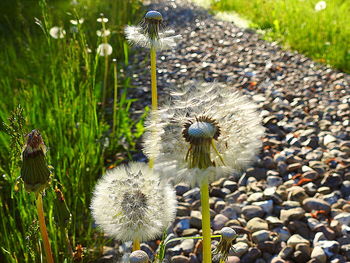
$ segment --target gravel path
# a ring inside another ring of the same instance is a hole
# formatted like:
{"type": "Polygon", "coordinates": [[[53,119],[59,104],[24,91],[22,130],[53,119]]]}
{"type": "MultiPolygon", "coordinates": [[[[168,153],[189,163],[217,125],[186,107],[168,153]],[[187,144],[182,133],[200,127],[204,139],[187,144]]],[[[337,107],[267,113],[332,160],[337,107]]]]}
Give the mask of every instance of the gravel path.
{"type": "MultiPolygon", "coordinates": [[[[167,90],[188,80],[217,81],[241,90],[259,104],[266,132],[258,162],[246,171],[238,181],[230,178],[212,183],[211,190],[212,226],[214,232],[225,226],[232,226],[240,235],[227,261],[248,263],[281,262],[350,262],[350,86],[350,76],[318,64],[300,54],[283,50],[275,44],[261,40],[259,35],[250,30],[240,29],[231,23],[216,20],[204,10],[187,2],[166,0],[153,3],[150,8],[160,11],[170,27],[183,36],[177,49],[158,53],[158,82],[160,98],[165,97],[167,90]]],[[[173,232],[175,236],[187,236],[200,234],[199,188],[190,189],[187,185],[176,185],[179,204],[176,220],[169,232],[173,232]]],[[[134,56],[130,72],[134,73],[132,82],[136,87],[132,95],[143,99],[140,108],[150,102],[148,61],[144,50],[134,56]]],[[[201,262],[200,242],[188,240],[172,243],[168,248],[168,258],[173,262],[201,262]]],[[[156,249],[156,242],[142,243],[142,248],[150,253],[156,249]]]]}

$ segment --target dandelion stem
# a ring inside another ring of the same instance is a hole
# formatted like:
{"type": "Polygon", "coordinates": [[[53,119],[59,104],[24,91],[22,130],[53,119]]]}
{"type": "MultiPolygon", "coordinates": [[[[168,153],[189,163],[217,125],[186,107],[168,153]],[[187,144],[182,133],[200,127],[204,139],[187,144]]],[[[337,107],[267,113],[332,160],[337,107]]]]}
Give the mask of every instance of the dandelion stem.
{"type": "Polygon", "coordinates": [[[158,106],[157,95],[157,87],[156,68],[156,49],[153,47],[152,47],[150,52],[151,60],[151,82],[152,100],[152,110],[157,110],[158,106]]]}
{"type": "Polygon", "coordinates": [[[211,236],[210,217],[209,196],[209,189],[208,178],[204,178],[202,183],[201,186],[201,197],[202,217],[202,221],[203,243],[203,263],[211,263],[211,236]]]}
{"type": "MultiPolygon", "coordinates": [[[[153,111],[157,110],[158,106],[157,90],[157,86],[156,67],[156,51],[155,47],[151,47],[150,53],[151,63],[151,84],[152,102],[152,111],[153,111]]],[[[154,164],[154,160],[151,158],[149,161],[149,167],[152,168],[153,168],[154,164]]]]}
{"type": "Polygon", "coordinates": [[[103,92],[102,107],[104,108],[105,106],[107,93],[107,89],[108,73],[108,56],[106,53],[105,58],[105,64],[104,75],[103,92]]]}
{"type": "Polygon", "coordinates": [[[37,205],[37,209],[39,221],[40,229],[43,240],[46,257],[48,263],[54,263],[53,257],[49,240],[46,226],[45,221],[43,208],[43,204],[42,197],[41,193],[38,193],[37,196],[37,202],[36,200],[37,205]]]}
{"type": "Polygon", "coordinates": [[[115,135],[117,123],[117,113],[116,115],[117,107],[117,98],[118,92],[117,94],[118,89],[117,68],[117,63],[115,60],[113,72],[114,74],[114,92],[113,109],[113,120],[112,133],[114,137],[115,135]]]}
{"type": "Polygon", "coordinates": [[[140,250],[140,241],[137,239],[136,238],[133,242],[133,248],[132,249],[133,251],[140,250]]]}

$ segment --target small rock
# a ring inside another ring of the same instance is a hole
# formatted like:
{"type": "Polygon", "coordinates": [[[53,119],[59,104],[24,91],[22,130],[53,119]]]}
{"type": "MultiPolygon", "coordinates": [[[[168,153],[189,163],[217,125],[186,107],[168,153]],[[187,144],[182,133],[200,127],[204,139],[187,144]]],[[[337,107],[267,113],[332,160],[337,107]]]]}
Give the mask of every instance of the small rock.
{"type": "Polygon", "coordinates": [[[191,211],[190,221],[190,225],[193,227],[198,228],[196,229],[201,229],[202,225],[202,215],[200,211],[191,211]]]}
{"type": "Polygon", "coordinates": [[[231,250],[230,251],[230,255],[236,256],[239,257],[243,256],[248,250],[249,248],[248,244],[243,242],[238,242],[233,245],[231,250]]]}
{"type": "Polygon", "coordinates": [[[304,217],[305,213],[304,209],[300,208],[302,207],[296,207],[298,208],[294,208],[286,210],[281,210],[280,215],[280,217],[281,221],[285,223],[292,220],[298,220],[304,217]]]}
{"type": "Polygon", "coordinates": [[[329,204],[323,200],[318,198],[308,198],[304,199],[302,204],[303,204],[304,209],[308,212],[312,212],[314,210],[322,210],[327,212],[325,213],[329,213],[331,208],[329,204]]]}
{"type": "Polygon", "coordinates": [[[187,257],[182,255],[176,255],[178,256],[173,256],[171,259],[171,263],[189,263],[190,261],[191,260],[187,257]]]}
{"type": "Polygon", "coordinates": [[[181,184],[177,184],[175,187],[176,195],[181,196],[185,193],[190,190],[190,188],[187,184],[179,183],[181,184]]]}
{"type": "Polygon", "coordinates": [[[268,226],[267,222],[263,219],[256,217],[248,221],[246,228],[252,232],[253,233],[260,230],[268,230],[268,226]]]}
{"type": "Polygon", "coordinates": [[[242,213],[247,220],[249,220],[255,217],[263,217],[264,213],[263,209],[261,207],[254,205],[248,205],[244,207],[243,206],[242,213]]]}
{"type": "Polygon", "coordinates": [[[185,254],[189,254],[193,250],[194,246],[194,240],[192,239],[186,239],[181,242],[180,246],[182,250],[185,254]]]}
{"type": "Polygon", "coordinates": [[[278,256],[283,259],[286,260],[293,254],[294,250],[294,248],[290,246],[288,246],[284,247],[279,253],[278,256]]]}
{"type": "Polygon", "coordinates": [[[322,263],[327,263],[327,257],[324,251],[321,247],[315,247],[312,252],[311,254],[311,258],[318,260],[317,261],[317,262],[322,263]]]}
{"type": "Polygon", "coordinates": [[[346,212],[342,212],[344,213],[340,213],[335,216],[334,219],[345,225],[349,225],[350,223],[350,213],[346,212]]]}
{"type": "Polygon", "coordinates": [[[221,230],[229,220],[227,217],[221,214],[219,214],[215,216],[212,223],[212,228],[215,230],[221,230]]]}
{"type": "Polygon", "coordinates": [[[252,234],[252,238],[255,243],[263,242],[269,240],[270,236],[270,231],[266,230],[261,230],[257,231],[252,234]]]}
{"type": "Polygon", "coordinates": [[[297,244],[304,243],[308,245],[310,245],[310,242],[309,241],[298,234],[295,234],[293,235],[288,239],[287,244],[288,245],[294,248],[295,248],[297,244]]]}

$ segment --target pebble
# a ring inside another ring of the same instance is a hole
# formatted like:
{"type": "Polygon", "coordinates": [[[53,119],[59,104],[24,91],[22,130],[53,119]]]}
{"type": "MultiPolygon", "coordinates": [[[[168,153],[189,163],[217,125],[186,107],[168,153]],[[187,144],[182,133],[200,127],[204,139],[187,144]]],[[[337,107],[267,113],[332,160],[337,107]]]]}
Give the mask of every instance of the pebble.
{"type": "Polygon", "coordinates": [[[317,262],[322,263],[327,263],[327,257],[324,251],[321,247],[316,246],[313,250],[311,254],[311,258],[317,260],[317,262]]]}
{"type": "Polygon", "coordinates": [[[330,204],[325,201],[321,199],[315,198],[307,198],[303,200],[303,208],[308,212],[310,212],[314,210],[322,210],[326,212],[327,213],[329,213],[331,209],[330,204]]]}
{"type": "Polygon", "coordinates": [[[264,214],[264,212],[262,208],[258,206],[254,205],[248,205],[244,207],[243,206],[242,213],[248,221],[249,220],[255,217],[262,217],[264,214]]]}

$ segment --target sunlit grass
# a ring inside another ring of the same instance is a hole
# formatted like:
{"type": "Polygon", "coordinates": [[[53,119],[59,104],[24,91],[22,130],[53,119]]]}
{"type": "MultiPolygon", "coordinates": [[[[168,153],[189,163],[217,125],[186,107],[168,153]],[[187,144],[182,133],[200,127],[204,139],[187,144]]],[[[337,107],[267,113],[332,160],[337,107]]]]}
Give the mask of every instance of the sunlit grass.
{"type": "Polygon", "coordinates": [[[212,1],[212,8],[216,10],[233,10],[252,21],[255,27],[266,30],[266,38],[281,41],[286,47],[296,50],[309,56],[319,62],[328,63],[341,70],[350,72],[350,25],[349,21],[350,7],[350,2],[345,0],[338,0],[326,1],[326,8],[318,11],[314,9],[318,0],[292,0],[288,1],[282,0],[220,0],[218,1],[212,1]]]}
{"type": "MultiPolygon", "coordinates": [[[[11,112],[20,104],[23,109],[24,122],[17,135],[18,141],[11,145],[10,136],[0,131],[0,233],[0,258],[2,262],[40,262],[40,250],[37,218],[35,211],[35,196],[25,192],[22,186],[17,193],[14,186],[20,170],[20,148],[24,141],[22,136],[34,128],[39,129],[48,147],[47,160],[54,168],[54,185],[59,185],[65,195],[66,200],[72,214],[72,221],[68,231],[73,249],[78,243],[86,247],[85,254],[86,263],[99,256],[102,239],[93,226],[89,208],[92,192],[94,185],[103,172],[106,154],[134,151],[135,141],[142,133],[142,119],[131,119],[129,110],[134,100],[127,98],[130,79],[119,71],[118,82],[118,106],[116,117],[118,121],[117,132],[110,136],[112,120],[111,108],[113,104],[110,99],[105,112],[101,106],[104,74],[104,59],[96,55],[96,48],[102,42],[95,33],[101,26],[96,20],[101,12],[110,19],[108,25],[112,32],[109,43],[113,46],[113,52],[109,59],[116,58],[120,63],[117,68],[123,69],[128,62],[128,47],[121,32],[124,25],[137,22],[142,14],[140,1],[105,1],[79,1],[87,4],[87,8],[68,5],[69,1],[62,7],[55,9],[55,3],[47,6],[44,1],[33,2],[35,14],[28,15],[29,11],[18,8],[11,14],[20,18],[18,24],[11,24],[14,20],[8,18],[9,24],[0,28],[6,37],[0,39],[0,88],[1,92],[0,107],[0,123],[7,122],[11,112]],[[63,39],[54,39],[48,34],[52,26],[59,26],[65,28],[66,34],[63,39]],[[84,23],[75,27],[68,20],[84,17],[84,23]],[[34,15],[38,19],[35,25],[34,15]]],[[[44,206],[51,245],[56,262],[71,262],[71,256],[66,253],[66,236],[55,224],[53,217],[55,207],[51,207],[55,196],[52,185],[44,198],[44,206]]],[[[113,98],[113,68],[109,68],[108,98],[113,98]]]]}

